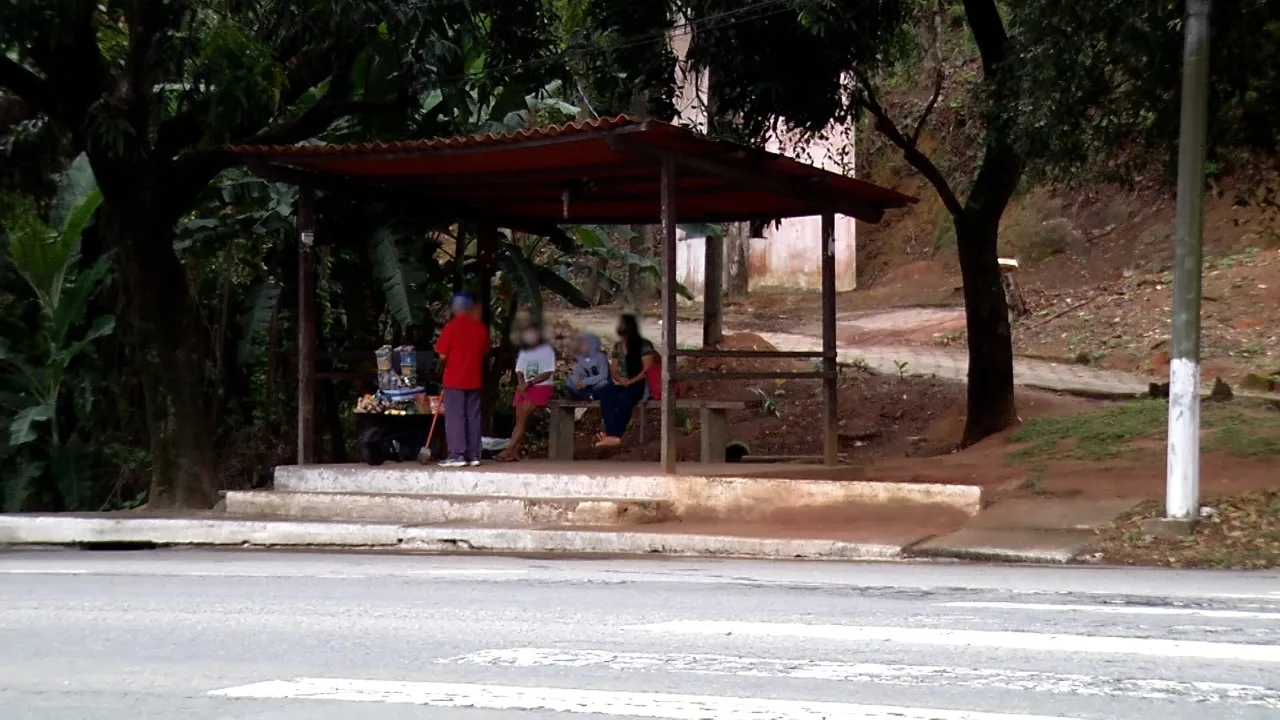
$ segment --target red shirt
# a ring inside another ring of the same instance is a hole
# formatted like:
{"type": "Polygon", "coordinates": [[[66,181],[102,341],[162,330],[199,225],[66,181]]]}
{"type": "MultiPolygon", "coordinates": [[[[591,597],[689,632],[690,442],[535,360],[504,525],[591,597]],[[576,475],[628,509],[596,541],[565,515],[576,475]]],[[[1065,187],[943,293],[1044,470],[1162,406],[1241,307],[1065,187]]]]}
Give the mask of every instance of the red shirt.
{"type": "Polygon", "coordinates": [[[442,384],[447,388],[461,390],[478,390],[482,388],[484,359],[490,349],[490,337],[488,329],[482,322],[472,317],[464,315],[453,318],[445,325],[435,346],[435,351],[446,358],[442,384]]]}

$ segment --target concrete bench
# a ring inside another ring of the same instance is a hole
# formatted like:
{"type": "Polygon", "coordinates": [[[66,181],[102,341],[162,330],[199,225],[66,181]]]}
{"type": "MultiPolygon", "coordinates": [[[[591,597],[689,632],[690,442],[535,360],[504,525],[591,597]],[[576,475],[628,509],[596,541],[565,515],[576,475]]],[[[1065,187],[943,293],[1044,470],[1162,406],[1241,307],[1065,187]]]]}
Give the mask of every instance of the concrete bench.
{"type": "MultiPolygon", "coordinates": [[[[701,462],[706,463],[724,463],[727,441],[727,411],[746,409],[748,403],[742,402],[690,399],[676,399],[676,408],[700,411],[701,429],[701,462]]],[[[598,401],[577,401],[557,398],[548,405],[550,412],[549,459],[565,461],[573,459],[575,431],[575,413],[577,409],[599,407],[598,401]]],[[[660,407],[659,401],[647,400],[636,405],[640,413],[640,442],[644,443],[645,413],[648,406],[660,407]]]]}

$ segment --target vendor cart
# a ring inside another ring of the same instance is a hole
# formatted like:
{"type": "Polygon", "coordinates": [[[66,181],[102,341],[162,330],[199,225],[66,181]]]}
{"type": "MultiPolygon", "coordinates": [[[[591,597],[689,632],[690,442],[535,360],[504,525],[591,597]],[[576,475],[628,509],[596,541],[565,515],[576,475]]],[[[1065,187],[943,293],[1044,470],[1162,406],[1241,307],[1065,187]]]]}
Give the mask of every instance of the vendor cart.
{"type": "Polygon", "coordinates": [[[356,406],[359,453],[363,463],[376,466],[388,461],[401,462],[439,457],[443,443],[443,426],[438,422],[444,412],[439,394],[429,394],[419,382],[418,367],[430,368],[433,364],[430,353],[418,353],[412,345],[393,348],[385,347],[376,351],[378,391],[361,397],[356,406]]]}

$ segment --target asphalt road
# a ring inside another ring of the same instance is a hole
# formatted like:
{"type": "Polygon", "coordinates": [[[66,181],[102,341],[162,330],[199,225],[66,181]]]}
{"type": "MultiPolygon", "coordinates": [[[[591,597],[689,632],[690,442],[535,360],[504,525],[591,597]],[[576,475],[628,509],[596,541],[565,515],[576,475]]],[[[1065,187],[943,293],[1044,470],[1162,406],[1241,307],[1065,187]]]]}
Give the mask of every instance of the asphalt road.
{"type": "Polygon", "coordinates": [[[722,720],[885,718],[904,720],[1028,720],[1032,718],[1195,719],[1280,717],[1280,575],[963,565],[710,562],[654,560],[541,560],[172,550],[129,553],[0,552],[0,719],[101,718],[139,720],[489,718],[633,717],[722,720]]]}

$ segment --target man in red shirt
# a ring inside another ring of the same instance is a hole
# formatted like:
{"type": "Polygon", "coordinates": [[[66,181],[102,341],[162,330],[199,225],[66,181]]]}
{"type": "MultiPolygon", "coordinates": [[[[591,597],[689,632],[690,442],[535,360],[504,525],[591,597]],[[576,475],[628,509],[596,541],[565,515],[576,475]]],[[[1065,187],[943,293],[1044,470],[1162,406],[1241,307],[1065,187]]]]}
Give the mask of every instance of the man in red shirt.
{"type": "Polygon", "coordinates": [[[481,450],[481,391],[483,384],[484,361],[490,349],[490,335],[473,297],[466,293],[458,293],[452,301],[453,319],[445,325],[434,349],[444,360],[443,389],[447,441],[449,456],[440,464],[444,467],[476,466],[480,464],[481,450]]]}

